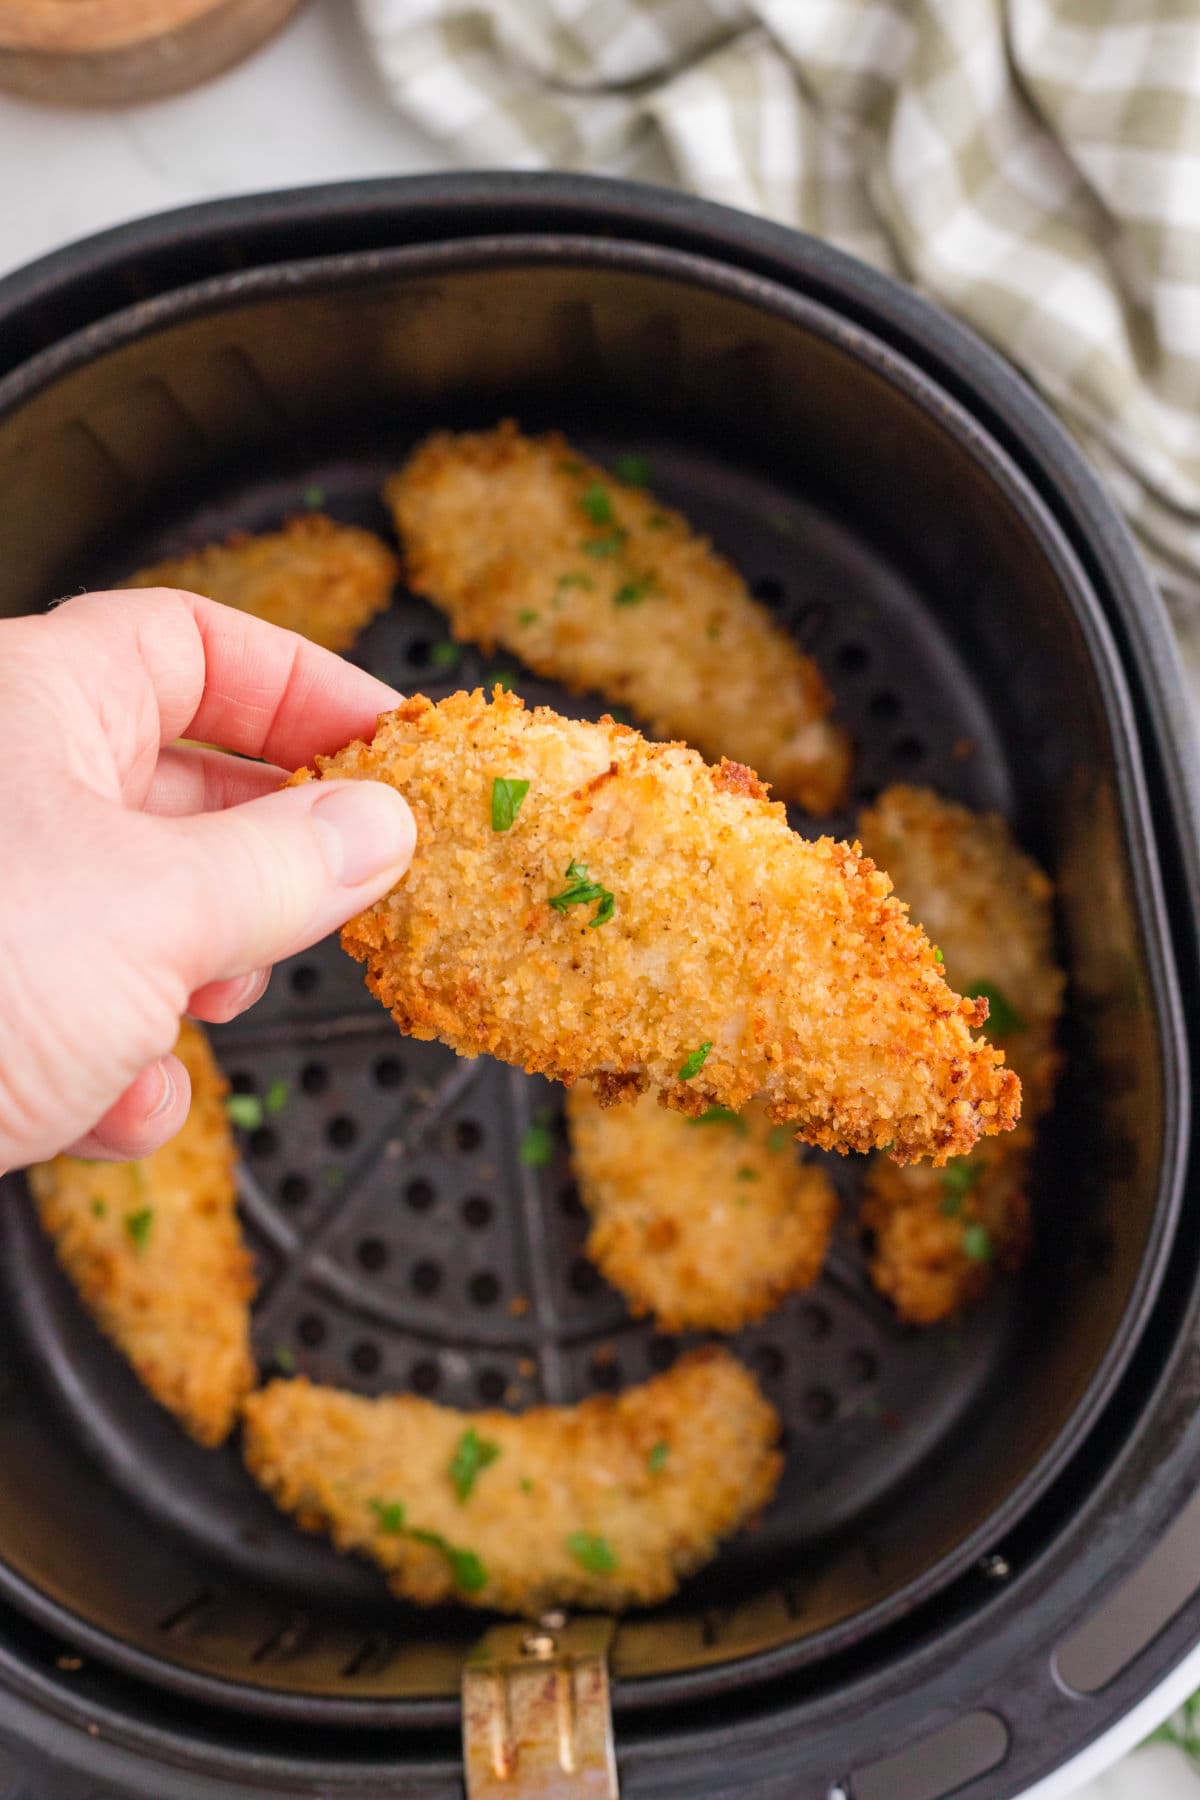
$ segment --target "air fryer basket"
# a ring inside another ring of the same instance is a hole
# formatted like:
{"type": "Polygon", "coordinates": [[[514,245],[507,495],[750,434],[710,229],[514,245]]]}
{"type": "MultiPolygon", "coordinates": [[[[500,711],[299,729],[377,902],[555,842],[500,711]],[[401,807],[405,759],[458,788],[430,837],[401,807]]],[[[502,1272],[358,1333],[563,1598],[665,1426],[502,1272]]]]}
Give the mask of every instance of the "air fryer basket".
{"type": "MultiPolygon", "coordinates": [[[[615,211],[604,233],[501,226],[494,213],[465,237],[414,227],[431,242],[320,255],[335,208],[278,259],[205,276],[97,317],[17,368],[0,390],[0,605],[16,613],[237,527],[259,529],[302,507],[315,486],[334,515],[387,529],[377,495],[383,476],[429,428],[517,417],[529,428],[558,424],[601,459],[630,448],[651,456],[657,488],[714,538],[822,665],[857,743],[855,807],[892,779],[924,781],[975,806],[999,807],[1055,876],[1071,991],[1067,1076],[1041,1151],[1033,1264],[961,1324],[923,1333],[900,1327],[868,1287],[851,1226],[861,1165],[836,1161],[847,1219],[820,1285],[735,1341],[785,1415],[789,1471],[768,1517],[671,1605],[620,1623],[611,1655],[627,1792],[648,1793],[749,1792],[732,1763],[718,1788],[711,1733],[749,1734],[766,1760],[756,1793],[818,1794],[898,1733],[953,1704],[936,1686],[999,1650],[1009,1572],[1043,1568],[1109,1467],[1129,1453],[1187,1296],[1167,1267],[1187,1152],[1188,1066],[1176,955],[1191,981],[1191,918],[1160,887],[1160,855],[1174,883],[1175,827],[1141,669],[1090,557],[991,415],[862,322],[863,302],[831,306],[828,280],[785,283],[734,265],[715,244],[651,244],[615,211]],[[805,1734],[772,1774],[773,1728],[790,1716],[805,1734]],[[1140,707],[1159,819],[1151,817],[1134,710],[1140,707]],[[852,1741],[837,1707],[860,1690],[852,1741]]],[[[85,1319],[19,1194],[0,1206],[0,1594],[0,1683],[66,1650],[87,1656],[73,1691],[140,1741],[149,1793],[163,1793],[167,1763],[245,1791],[452,1794],[459,1672],[479,1617],[398,1608],[371,1571],[294,1532],[248,1481],[234,1448],[208,1453],[186,1442],[85,1319]],[[170,1755],[144,1742],[147,1717],[179,1738],[170,1755]]],[[[237,1089],[289,1083],[287,1108],[242,1140],[244,1217],[262,1272],[255,1334],[261,1361],[371,1393],[410,1387],[457,1406],[569,1401],[665,1367],[679,1347],[630,1320],[581,1255],[584,1226],[561,1135],[551,1168],[525,1168],[516,1149],[527,1121],[559,1100],[545,1082],[400,1038],[333,940],[278,971],[265,1002],[213,1038],[237,1089]]],[[[601,709],[470,650],[450,677],[429,656],[445,625],[425,603],[402,593],[354,654],[401,689],[439,694],[507,669],[526,698],[596,715],[601,709]]],[[[235,220],[207,246],[212,271],[230,256],[235,220]]],[[[1010,1769],[957,1792],[1012,1794],[1010,1769]]],[[[852,832],[854,811],[799,828],[852,832]]],[[[92,305],[64,281],[59,307],[92,305]]]]}

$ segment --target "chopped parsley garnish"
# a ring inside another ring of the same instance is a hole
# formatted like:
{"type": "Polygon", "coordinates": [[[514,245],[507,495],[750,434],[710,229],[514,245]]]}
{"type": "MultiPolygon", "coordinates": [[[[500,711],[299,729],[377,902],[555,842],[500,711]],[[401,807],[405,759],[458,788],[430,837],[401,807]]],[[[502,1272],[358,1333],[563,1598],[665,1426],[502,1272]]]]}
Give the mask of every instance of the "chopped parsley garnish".
{"type": "Polygon", "coordinates": [[[461,1436],[449,1466],[449,1475],[461,1504],[469,1498],[478,1475],[501,1455],[500,1445],[480,1437],[474,1427],[470,1427],[461,1436]]]}
{"type": "Polygon", "coordinates": [[[491,824],[494,832],[507,832],[512,826],[531,785],[528,779],[497,778],[493,780],[491,799],[491,824]]]}
{"type": "Polygon", "coordinates": [[[277,1367],[287,1374],[293,1374],[296,1369],[296,1359],[293,1351],[286,1344],[278,1344],[273,1351],[273,1358],[277,1367]]]}
{"type": "Polygon", "coordinates": [[[736,1179],[740,1182],[747,1182],[759,1180],[759,1175],[758,1171],[748,1164],[739,1166],[736,1172],[736,1179]]]}
{"type": "Polygon", "coordinates": [[[939,946],[934,946],[933,953],[935,962],[940,965],[944,965],[944,954],[939,946]]]}
{"type": "Polygon", "coordinates": [[[980,1263],[991,1262],[993,1255],[993,1247],[990,1234],[982,1224],[972,1222],[966,1225],[963,1232],[963,1251],[970,1260],[980,1263]]]}
{"type": "Polygon", "coordinates": [[[660,530],[668,528],[670,524],[670,519],[668,515],[662,512],[657,511],[650,514],[645,522],[649,529],[660,530]]]}
{"type": "Polygon", "coordinates": [[[528,1495],[532,1493],[534,1485],[532,1479],[527,1476],[522,1476],[519,1483],[520,1489],[523,1494],[528,1495]]]}
{"type": "Polygon", "coordinates": [[[513,689],[516,679],[514,672],[503,668],[497,668],[487,672],[484,678],[485,689],[492,690],[498,685],[504,692],[509,692],[513,689]]]}
{"type": "Polygon", "coordinates": [[[332,1165],[324,1171],[324,1178],[326,1185],[332,1189],[337,1189],[343,1186],[345,1181],[345,1172],[340,1166],[332,1165]]]}
{"type": "Polygon", "coordinates": [[[641,602],[653,589],[653,577],[648,576],[629,581],[620,586],[614,595],[614,606],[623,607],[635,605],[641,602]]]}
{"type": "Polygon", "coordinates": [[[719,640],[721,633],[721,625],[719,621],[710,621],[706,628],[706,637],[711,641],[715,641],[719,640]]]}
{"type": "Polygon", "coordinates": [[[286,1079],[277,1078],[271,1083],[264,1100],[264,1107],[267,1114],[274,1115],[280,1112],[287,1104],[290,1094],[290,1084],[286,1079]]]}
{"type": "Polygon", "coordinates": [[[432,667],[446,671],[455,670],[461,661],[462,655],[461,646],[450,640],[440,640],[431,645],[429,651],[429,660],[432,667]]]}
{"type": "Polygon", "coordinates": [[[1027,1030],[1027,1022],[1000,988],[988,982],[979,982],[966,990],[966,996],[971,999],[984,998],[989,1002],[989,1015],[986,1028],[991,1035],[1002,1036],[1027,1030]]]}
{"type": "Polygon", "coordinates": [[[665,1468],[669,1454],[669,1445],[664,1441],[660,1440],[653,1445],[646,1458],[647,1469],[652,1473],[659,1473],[665,1468]]]}
{"type": "Polygon", "coordinates": [[[792,1141],[792,1133],[786,1125],[774,1125],[767,1138],[767,1149],[772,1154],[778,1154],[787,1148],[792,1141]]]}
{"type": "Polygon", "coordinates": [[[738,1135],[744,1137],[749,1133],[746,1121],[732,1109],[721,1105],[711,1105],[704,1113],[687,1121],[692,1126],[720,1124],[728,1124],[734,1127],[738,1135]]]}
{"type": "Polygon", "coordinates": [[[102,1199],[98,1197],[93,1197],[91,1204],[91,1211],[94,1217],[98,1219],[104,1218],[107,1214],[107,1203],[102,1199]]]}
{"type": "Polygon", "coordinates": [[[487,1583],[486,1570],[478,1556],[472,1551],[451,1545],[441,1534],[421,1529],[410,1529],[407,1534],[413,1540],[430,1546],[445,1556],[449,1564],[455,1585],[463,1592],[479,1592],[487,1583]]]}
{"type": "Polygon", "coordinates": [[[652,479],[652,471],[650,462],[643,454],[627,453],[617,456],[613,461],[613,468],[619,479],[632,487],[647,487],[652,479]]]}
{"type": "Polygon", "coordinates": [[[570,1534],[565,1541],[565,1546],[570,1555],[584,1568],[592,1573],[603,1575],[613,1573],[618,1566],[615,1554],[605,1537],[580,1531],[570,1534]]]}
{"type": "Polygon", "coordinates": [[[567,887],[559,894],[549,897],[548,904],[563,915],[569,907],[599,902],[597,911],[589,922],[589,928],[596,928],[609,921],[613,916],[615,908],[615,895],[601,884],[590,879],[586,865],[571,860],[565,873],[567,887]]]}
{"type": "Polygon", "coordinates": [[[231,1122],[240,1129],[255,1130],[263,1124],[263,1103],[260,1097],[253,1094],[233,1093],[226,1096],[226,1109],[231,1122]]]}
{"type": "Polygon", "coordinates": [[[370,1499],[369,1505],[377,1520],[379,1530],[390,1535],[401,1535],[406,1529],[406,1508],[402,1502],[385,1502],[378,1499],[370,1499]]]}
{"type": "Polygon", "coordinates": [[[313,483],[307,486],[303,491],[303,504],[310,509],[316,509],[324,505],[326,497],[325,490],[318,484],[313,483]]]}
{"type": "Polygon", "coordinates": [[[633,725],[633,715],[625,708],[618,706],[612,706],[609,715],[614,722],[628,725],[633,725]]]}
{"type": "Polygon", "coordinates": [[[528,1167],[546,1167],[552,1162],[554,1150],[553,1134],[548,1124],[541,1120],[536,1120],[523,1131],[519,1146],[519,1157],[522,1164],[528,1167]]]}
{"type": "Polygon", "coordinates": [[[678,1071],[678,1078],[682,1080],[691,1080],[701,1070],[713,1046],[713,1041],[705,1041],[695,1050],[690,1053],[678,1071]]]}
{"type": "Polygon", "coordinates": [[[578,571],[565,573],[557,578],[556,590],[564,590],[576,588],[592,592],[595,584],[591,577],[584,573],[578,571]]]}
{"type": "Polygon", "coordinates": [[[537,622],[540,615],[535,609],[527,608],[523,608],[518,611],[517,618],[518,623],[522,625],[527,625],[537,622]]]}
{"type": "Polygon", "coordinates": [[[956,1217],[961,1212],[964,1199],[978,1184],[984,1172],[984,1163],[963,1158],[948,1164],[942,1172],[941,1179],[942,1198],[941,1209],[943,1216],[956,1217]]]}
{"type": "Polygon", "coordinates": [[[583,540],[581,547],[586,554],[598,558],[606,558],[619,554],[626,542],[628,534],[624,529],[617,529],[605,536],[583,540]]]}
{"type": "Polygon", "coordinates": [[[611,525],[614,521],[611,499],[607,489],[599,482],[592,482],[579,497],[579,503],[591,522],[597,525],[611,525]]]}
{"type": "Polygon", "coordinates": [[[559,466],[560,471],[571,476],[579,476],[585,472],[585,464],[577,458],[568,457],[561,460],[559,466]]]}
{"type": "Polygon", "coordinates": [[[146,1207],[125,1215],[124,1223],[126,1232],[138,1254],[143,1255],[148,1245],[153,1225],[154,1214],[152,1208],[146,1207]]]}

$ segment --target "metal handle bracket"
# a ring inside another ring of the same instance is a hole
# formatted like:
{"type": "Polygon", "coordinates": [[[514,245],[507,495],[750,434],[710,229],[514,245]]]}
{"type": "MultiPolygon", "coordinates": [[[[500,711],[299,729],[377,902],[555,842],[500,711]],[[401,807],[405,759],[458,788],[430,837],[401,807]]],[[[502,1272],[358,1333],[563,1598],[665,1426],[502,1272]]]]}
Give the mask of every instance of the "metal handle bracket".
{"type": "Polygon", "coordinates": [[[462,1684],[464,1757],[468,1800],[583,1800],[619,1800],[607,1660],[614,1629],[612,1618],[597,1617],[566,1621],[562,1614],[550,1613],[536,1625],[495,1626],[475,1646],[465,1664],[462,1684]]]}

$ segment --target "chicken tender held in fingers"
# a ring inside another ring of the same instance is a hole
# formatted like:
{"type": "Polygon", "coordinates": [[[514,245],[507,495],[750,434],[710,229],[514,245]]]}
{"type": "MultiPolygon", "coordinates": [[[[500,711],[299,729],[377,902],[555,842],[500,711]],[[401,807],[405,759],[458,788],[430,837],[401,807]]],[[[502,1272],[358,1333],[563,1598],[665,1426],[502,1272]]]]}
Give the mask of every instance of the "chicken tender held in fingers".
{"type": "Polygon", "coordinates": [[[426,441],[384,489],[401,537],[409,585],[447,611],[455,635],[491,650],[502,643],[536,672],[576,690],[595,689],[636,711],[653,737],[682,738],[713,759],[725,753],[754,767],[780,798],[824,813],[844,800],[850,760],[847,734],[830,719],[832,700],[817,667],[749,593],[739,574],[677,513],[575,453],[559,433],[529,439],[510,421],[490,431],[460,435],[438,433],[426,441]]]}
{"type": "Polygon", "coordinates": [[[573,1165],[584,1203],[593,1218],[586,1252],[608,1281],[624,1295],[634,1316],[653,1315],[660,1330],[736,1330],[776,1308],[788,1294],[809,1286],[820,1273],[838,1209],[834,1187],[824,1168],[799,1163],[789,1130],[771,1122],[763,1104],[753,1100],[738,1115],[718,1106],[694,1119],[683,1118],[644,1095],[631,1107],[601,1108],[588,1083],[581,1083],[568,1093],[567,1110],[573,1165]]]}
{"type": "Polygon", "coordinates": [[[1064,978],[1054,959],[1052,885],[1042,870],[1020,850],[1002,818],[977,815],[924,789],[900,786],[888,789],[860,820],[861,837],[871,855],[886,859],[900,894],[941,949],[950,978],[990,1000],[989,1032],[1003,1045],[1023,1085],[1023,1120],[1009,1137],[979,1148],[938,1175],[926,1169],[898,1170],[876,1159],[869,1173],[861,1221],[875,1235],[871,1277],[908,1321],[931,1324],[984,1293],[995,1270],[1016,1270],[1026,1256],[1030,1239],[1028,1184],[1037,1121],[1051,1106],[1060,1059],[1054,1040],[1063,1000],[1064,978]]]}
{"type": "Polygon", "coordinates": [[[227,1089],[203,1032],[186,1020],[174,1050],[188,1069],[192,1090],[191,1108],[181,1131],[164,1147],[136,1164],[94,1162],[63,1156],[27,1171],[43,1226],[54,1241],[59,1260],[102,1329],[128,1359],[142,1383],[205,1446],[224,1441],[256,1376],[250,1348],[250,1303],[254,1289],[251,1260],[241,1236],[236,1213],[235,1154],[223,1100],[227,1089]]]}
{"type": "Polygon", "coordinates": [[[483,1052],[569,1084],[589,1076],[605,1103],[653,1088],[688,1115],[764,1097],[771,1117],[822,1147],[864,1150],[889,1143],[898,1161],[962,1154],[983,1134],[1010,1128],[1017,1115],[1020,1086],[998,1052],[970,1035],[987,1010],[948,989],[931,947],[890,893],[888,878],[844,843],[801,840],[751,772],[728,761],[713,769],[683,745],[650,745],[628,726],[568,720],[497,690],[490,706],[479,691],[434,704],[419,695],[380,719],[374,739],[316,761],[325,776],[387,780],[404,793],[417,818],[418,848],[407,877],[342,931],[343,946],[366,964],[368,985],[410,1035],[439,1039],[467,1056],[483,1052]]]}
{"type": "Polygon", "coordinates": [[[387,607],[398,572],[397,558],[384,542],[370,532],[315,513],[289,519],[281,529],[261,535],[236,534],[224,541],[138,571],[126,584],[131,587],[171,587],[197,593],[293,631],[332,651],[349,650],[373,618],[387,607]]]}
{"type": "Polygon", "coordinates": [[[713,1557],[722,1539],[755,1517],[773,1496],[781,1469],[778,1417],[746,1369],[721,1349],[693,1351],[666,1373],[616,1396],[596,1396],[574,1407],[541,1407],[518,1417],[505,1412],[462,1413],[407,1394],[369,1399],[299,1380],[272,1382],[248,1398],[243,1419],[246,1465],[279,1505],[309,1531],[328,1531],[340,1550],[366,1552],[386,1571],[394,1594],[426,1606],[450,1600],[532,1616],[558,1604],[614,1610],[661,1601],[675,1592],[681,1580],[713,1557]]]}

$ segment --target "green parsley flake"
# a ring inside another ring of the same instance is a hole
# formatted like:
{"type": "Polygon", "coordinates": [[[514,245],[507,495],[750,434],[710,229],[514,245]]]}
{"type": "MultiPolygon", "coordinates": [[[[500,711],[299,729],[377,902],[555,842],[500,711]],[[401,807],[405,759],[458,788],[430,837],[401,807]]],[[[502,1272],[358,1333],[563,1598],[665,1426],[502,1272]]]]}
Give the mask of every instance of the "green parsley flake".
{"type": "Polygon", "coordinates": [[[237,1127],[244,1130],[255,1130],[263,1124],[263,1102],[257,1095],[246,1093],[231,1093],[226,1098],[226,1109],[231,1122],[237,1127]]]}
{"type": "Polygon", "coordinates": [[[653,1445],[646,1458],[646,1464],[649,1471],[656,1474],[662,1472],[666,1465],[669,1455],[669,1445],[664,1441],[660,1440],[653,1445]]]}
{"type": "Polygon", "coordinates": [[[406,1508],[402,1502],[386,1502],[372,1498],[369,1502],[370,1509],[376,1516],[379,1531],[389,1535],[400,1535],[406,1531],[406,1508]]]}
{"type": "Polygon", "coordinates": [[[703,1113],[697,1117],[689,1119],[687,1123],[693,1126],[724,1124],[732,1125],[740,1137],[748,1136],[748,1126],[745,1120],[730,1108],[720,1105],[712,1105],[703,1113]]]}
{"type": "Polygon", "coordinates": [[[412,1540],[425,1544],[439,1551],[448,1561],[454,1583],[462,1592],[477,1592],[487,1585],[487,1572],[479,1557],[472,1551],[451,1545],[440,1533],[415,1528],[409,1530],[407,1534],[412,1540]]]}
{"type": "Polygon", "coordinates": [[[577,458],[565,458],[560,461],[559,466],[560,471],[568,475],[576,477],[585,473],[585,464],[577,458]]]}
{"type": "Polygon", "coordinates": [[[493,780],[491,799],[491,824],[494,832],[507,832],[512,826],[531,785],[529,779],[497,778],[493,780]]]}
{"type": "Polygon", "coordinates": [[[614,1573],[618,1565],[617,1559],[607,1540],[601,1536],[580,1531],[570,1534],[564,1542],[568,1552],[580,1565],[591,1573],[603,1575],[614,1573]]]}
{"type": "Polygon", "coordinates": [[[304,488],[302,497],[304,505],[310,509],[316,509],[321,507],[325,504],[326,496],[325,491],[321,485],[313,483],[304,488]]]}
{"type": "Polygon", "coordinates": [[[296,1369],[296,1358],[292,1350],[286,1344],[278,1344],[273,1351],[273,1358],[277,1367],[287,1374],[293,1374],[296,1369]]]}
{"type": "Polygon", "coordinates": [[[153,1224],[154,1214],[152,1208],[146,1207],[125,1215],[124,1224],[126,1232],[139,1256],[144,1254],[148,1246],[153,1224]]]}
{"type": "Polygon", "coordinates": [[[525,1167],[546,1167],[552,1162],[554,1150],[553,1134],[545,1121],[536,1120],[526,1128],[519,1143],[519,1159],[525,1167]]]}
{"type": "Polygon", "coordinates": [[[613,596],[614,606],[625,607],[638,604],[652,592],[654,582],[650,575],[624,583],[613,596]]]}
{"type": "Polygon", "coordinates": [[[986,1228],[978,1223],[970,1223],[963,1228],[963,1252],[970,1260],[983,1264],[990,1262],[993,1256],[993,1247],[990,1235],[986,1228]]]}
{"type": "Polygon", "coordinates": [[[276,1078],[271,1084],[265,1097],[264,1104],[266,1113],[272,1115],[278,1114],[287,1105],[290,1095],[290,1085],[288,1081],[282,1078],[276,1078]]]}
{"type": "Polygon", "coordinates": [[[484,677],[484,686],[489,692],[498,686],[505,692],[511,692],[515,684],[516,678],[514,671],[502,668],[497,668],[487,672],[484,677]]]}
{"type": "Polygon", "coordinates": [[[98,1219],[104,1218],[107,1214],[107,1203],[102,1199],[98,1197],[93,1197],[91,1204],[91,1211],[94,1217],[98,1219]]]}
{"type": "Polygon", "coordinates": [[[1000,1037],[1027,1030],[1027,1022],[1000,988],[988,982],[979,982],[966,990],[966,998],[985,998],[989,1004],[989,1016],[985,1028],[990,1035],[1000,1037]]]}
{"type": "Polygon", "coordinates": [[[767,1149],[772,1154],[778,1154],[785,1150],[793,1141],[790,1129],[786,1125],[774,1125],[767,1138],[767,1149]]]}
{"type": "Polygon", "coordinates": [[[609,716],[613,722],[628,725],[633,725],[633,716],[626,708],[615,706],[610,709],[609,716]]]}
{"type": "Polygon", "coordinates": [[[619,554],[627,541],[628,533],[622,529],[618,529],[602,537],[583,540],[581,547],[586,554],[598,558],[607,558],[619,554]]]}
{"type": "Polygon", "coordinates": [[[689,1080],[695,1077],[703,1066],[713,1046],[713,1041],[706,1041],[688,1055],[678,1072],[678,1078],[682,1080],[689,1080]]]}
{"type": "Polygon", "coordinates": [[[941,1175],[941,1185],[942,1193],[941,1212],[946,1218],[960,1215],[965,1198],[978,1184],[984,1173],[984,1163],[963,1158],[947,1164],[941,1175]]]}
{"type": "Polygon", "coordinates": [[[341,1188],[345,1181],[345,1171],[337,1165],[332,1165],[324,1171],[324,1179],[327,1186],[335,1190],[341,1188]]]}
{"type": "Polygon", "coordinates": [[[719,640],[721,633],[721,624],[717,621],[711,621],[706,628],[706,637],[711,641],[715,641],[719,640]]]}
{"type": "Polygon", "coordinates": [[[620,480],[631,486],[644,488],[650,484],[652,477],[652,470],[650,462],[644,455],[633,453],[626,453],[613,458],[613,468],[620,480]]]}
{"type": "Polygon", "coordinates": [[[669,516],[665,513],[656,511],[650,514],[646,520],[647,528],[655,530],[667,529],[671,522],[669,516]]]}
{"type": "Polygon", "coordinates": [[[452,671],[458,667],[462,658],[462,651],[459,645],[450,640],[441,640],[431,644],[429,652],[429,660],[432,667],[445,671],[452,671]]]}
{"type": "Polygon", "coordinates": [[[449,1466],[449,1474],[460,1503],[465,1503],[472,1491],[477,1477],[501,1455],[501,1448],[495,1442],[480,1438],[474,1427],[470,1427],[461,1436],[449,1466]]]}
{"type": "Polygon", "coordinates": [[[587,866],[571,860],[564,875],[568,885],[562,892],[548,898],[548,905],[564,915],[569,907],[599,902],[597,911],[589,922],[589,928],[596,928],[612,919],[615,908],[615,897],[611,891],[589,878],[587,866]]]}
{"type": "Polygon", "coordinates": [[[736,1172],[736,1179],[740,1182],[746,1182],[757,1181],[759,1178],[759,1173],[750,1165],[741,1165],[736,1172]]]}
{"type": "Polygon", "coordinates": [[[518,611],[517,618],[517,622],[521,625],[529,625],[536,622],[540,615],[535,609],[523,608],[518,611]]]}
{"type": "Polygon", "coordinates": [[[527,1476],[521,1476],[519,1483],[520,1489],[523,1494],[528,1495],[533,1492],[534,1484],[531,1478],[527,1476]]]}
{"type": "Polygon", "coordinates": [[[935,962],[940,965],[944,965],[944,954],[939,946],[934,946],[933,954],[935,962]]]}
{"type": "Polygon", "coordinates": [[[594,580],[584,572],[567,572],[557,578],[556,590],[561,591],[576,588],[587,591],[594,591],[594,580]]]}
{"type": "Polygon", "coordinates": [[[614,518],[610,495],[601,482],[593,482],[579,497],[579,503],[592,523],[601,526],[614,524],[614,518]]]}

